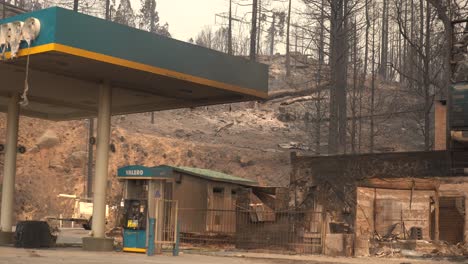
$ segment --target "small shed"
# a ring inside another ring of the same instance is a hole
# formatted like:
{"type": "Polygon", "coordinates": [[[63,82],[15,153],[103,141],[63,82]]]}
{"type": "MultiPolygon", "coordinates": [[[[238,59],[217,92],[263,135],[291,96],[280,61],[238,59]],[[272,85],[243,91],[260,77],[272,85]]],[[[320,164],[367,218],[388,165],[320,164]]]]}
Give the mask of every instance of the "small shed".
{"type": "Polygon", "coordinates": [[[255,186],[258,186],[258,182],[249,179],[243,178],[212,170],[188,167],[181,167],[175,166],[162,165],[154,167],[134,166],[126,166],[118,170],[118,178],[124,180],[132,180],[139,181],[143,180],[160,179],[165,180],[163,198],[169,200],[177,200],[179,208],[179,220],[181,232],[190,233],[234,233],[236,230],[236,205],[238,194],[241,190],[255,186]]]}

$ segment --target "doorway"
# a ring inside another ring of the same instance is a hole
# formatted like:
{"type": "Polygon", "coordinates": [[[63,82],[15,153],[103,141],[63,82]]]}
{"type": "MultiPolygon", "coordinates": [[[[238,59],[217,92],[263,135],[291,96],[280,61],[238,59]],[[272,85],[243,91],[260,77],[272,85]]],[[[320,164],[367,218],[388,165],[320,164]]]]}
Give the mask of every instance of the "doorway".
{"type": "MultiPolygon", "coordinates": [[[[464,238],[463,236],[464,232],[465,222],[465,197],[440,197],[439,202],[439,239],[450,243],[455,244],[463,242],[464,238]]],[[[435,212],[432,212],[431,223],[431,229],[434,230],[435,212]]],[[[435,232],[431,232],[432,234],[435,232]]]]}

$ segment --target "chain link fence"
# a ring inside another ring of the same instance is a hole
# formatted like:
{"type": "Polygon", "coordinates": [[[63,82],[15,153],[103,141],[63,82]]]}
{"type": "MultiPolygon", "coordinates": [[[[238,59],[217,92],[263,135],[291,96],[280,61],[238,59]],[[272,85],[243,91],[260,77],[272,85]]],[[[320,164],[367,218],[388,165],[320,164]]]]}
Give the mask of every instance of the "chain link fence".
{"type": "Polygon", "coordinates": [[[186,246],[206,246],[243,249],[252,250],[273,250],[277,252],[318,253],[322,253],[323,229],[323,212],[311,211],[269,211],[260,206],[252,208],[248,210],[222,210],[188,209],[181,208],[179,211],[180,219],[181,242],[186,246]]]}

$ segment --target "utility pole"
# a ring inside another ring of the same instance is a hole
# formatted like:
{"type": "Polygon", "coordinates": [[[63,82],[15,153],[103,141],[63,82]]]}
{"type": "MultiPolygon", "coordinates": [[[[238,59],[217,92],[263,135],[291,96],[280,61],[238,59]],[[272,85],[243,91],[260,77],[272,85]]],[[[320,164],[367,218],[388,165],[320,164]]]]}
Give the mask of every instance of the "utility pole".
{"type": "Polygon", "coordinates": [[[257,0],[253,0],[252,11],[252,19],[251,23],[252,23],[251,29],[250,44],[250,60],[256,61],[256,51],[257,23],[257,0]]]}
{"type": "Polygon", "coordinates": [[[73,11],[78,12],[79,0],[74,0],[73,9],[73,11]]]}
{"type": "Polygon", "coordinates": [[[228,54],[231,55],[233,54],[232,43],[232,0],[229,0],[229,18],[228,35],[228,54]]]}

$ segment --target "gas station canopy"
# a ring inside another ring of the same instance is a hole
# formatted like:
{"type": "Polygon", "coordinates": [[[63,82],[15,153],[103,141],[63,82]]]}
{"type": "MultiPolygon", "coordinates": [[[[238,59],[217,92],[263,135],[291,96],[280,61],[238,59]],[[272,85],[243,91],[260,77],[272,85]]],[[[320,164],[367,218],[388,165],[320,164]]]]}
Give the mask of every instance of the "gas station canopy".
{"type": "Polygon", "coordinates": [[[21,110],[23,115],[53,120],[68,120],[97,116],[99,88],[99,83],[107,82],[112,88],[112,115],[153,111],[237,102],[266,98],[268,94],[268,66],[198,46],[60,8],[54,7],[1,20],[0,24],[21,21],[34,17],[40,21],[40,32],[29,48],[23,41],[17,58],[11,60],[7,51],[4,61],[0,63],[0,111],[6,112],[9,98],[15,93],[23,93],[26,71],[26,57],[30,55],[29,72],[29,105],[21,110]]]}

